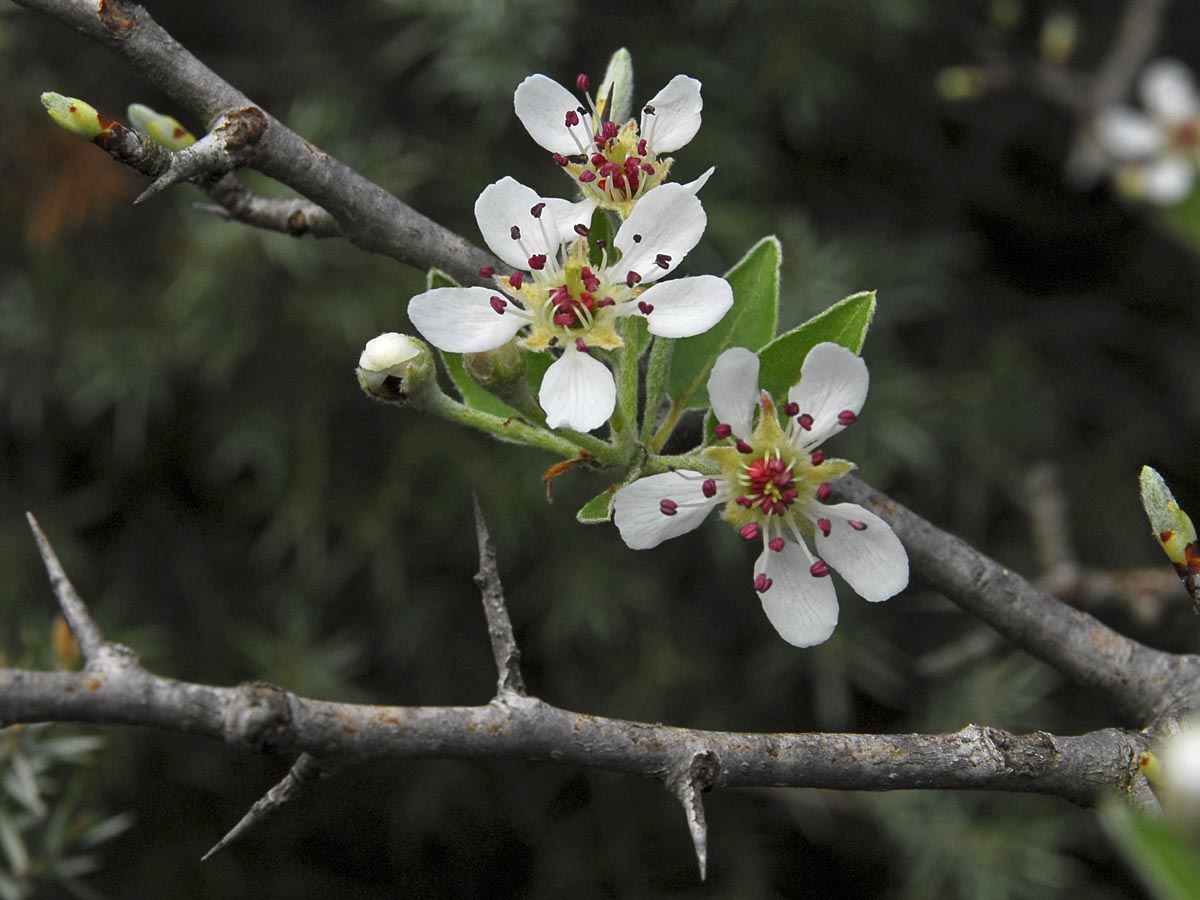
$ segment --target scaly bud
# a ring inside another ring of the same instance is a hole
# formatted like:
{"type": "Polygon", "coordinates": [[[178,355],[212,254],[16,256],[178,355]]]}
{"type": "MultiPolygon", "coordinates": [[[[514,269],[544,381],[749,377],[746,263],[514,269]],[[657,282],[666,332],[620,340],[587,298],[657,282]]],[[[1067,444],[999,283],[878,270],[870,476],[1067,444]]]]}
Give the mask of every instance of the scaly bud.
{"type": "Polygon", "coordinates": [[[196,137],[173,117],[159,113],[147,106],[137,103],[128,105],[127,114],[130,125],[135,129],[147,135],[157,143],[174,152],[185,148],[196,142],[196,137]]]}
{"type": "Polygon", "coordinates": [[[388,402],[402,402],[426,383],[432,371],[432,357],[428,347],[424,342],[406,335],[392,332],[382,334],[368,341],[360,357],[357,374],[360,385],[364,391],[373,397],[388,402]]]}
{"type": "Polygon", "coordinates": [[[598,112],[605,118],[620,124],[626,122],[633,114],[633,94],[634,84],[632,58],[627,48],[621,48],[612,55],[597,95],[598,112]]]}
{"type": "Polygon", "coordinates": [[[1179,508],[1171,492],[1158,472],[1149,466],[1144,466],[1140,475],[1141,499],[1155,536],[1175,568],[1177,573],[1200,610],[1200,550],[1195,529],[1189,516],[1179,508]]]}
{"type": "Polygon", "coordinates": [[[54,122],[69,132],[89,140],[93,139],[106,131],[112,121],[102,117],[95,108],[81,100],[69,97],[53,92],[43,92],[41,96],[41,102],[54,122]]]}

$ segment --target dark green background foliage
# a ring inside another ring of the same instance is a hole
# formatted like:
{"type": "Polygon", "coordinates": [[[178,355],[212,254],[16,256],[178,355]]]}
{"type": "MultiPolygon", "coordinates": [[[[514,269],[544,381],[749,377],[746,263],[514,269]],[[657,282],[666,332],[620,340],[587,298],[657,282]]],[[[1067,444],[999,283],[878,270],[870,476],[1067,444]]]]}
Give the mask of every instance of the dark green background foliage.
{"type": "MultiPolygon", "coordinates": [[[[335,241],[300,241],[222,223],[190,209],[200,193],[185,186],[134,209],[143,181],[49,123],[37,100],[43,89],[81,96],[112,114],[136,100],[173,113],[171,104],[103,48],[5,3],[0,21],[0,651],[14,664],[45,644],[55,608],[21,514],[34,509],[108,635],[135,646],[159,673],[220,683],[262,678],[317,697],[403,704],[485,703],[495,680],[476,588],[470,493],[476,491],[491,522],[530,689],[554,704],[594,713],[720,729],[914,731],[986,725],[1073,732],[1112,722],[1107,708],[1001,643],[947,674],[930,675],[929,655],[987,630],[921,588],[872,608],[844,590],[842,622],[830,643],[800,652],[776,638],[750,589],[752,553],[717,522],[654,552],[628,551],[612,527],[580,528],[572,513],[605,484],[579,471],[559,479],[551,506],[538,477],[553,460],[365,400],[352,373],[362,343],[382,330],[408,330],[404,306],[425,275],[335,241]]],[[[1071,538],[1087,567],[1161,565],[1135,494],[1140,465],[1155,464],[1192,512],[1198,511],[1197,257],[1103,187],[1074,193],[1060,179],[1071,124],[1060,111],[1020,91],[951,107],[932,90],[939,68],[969,60],[987,4],[924,0],[618,3],[374,0],[363,4],[152,2],[158,21],[215,69],[300,132],[439,221],[477,240],[471,209],[479,190],[507,173],[551,195],[567,184],[511,114],[511,91],[527,72],[598,75],[622,42],[633,52],[641,101],[681,70],[704,81],[704,128],[676,158],[680,181],[718,166],[703,194],[711,225],[687,272],[722,272],[763,234],[778,233],[784,250],[782,330],[857,290],[878,289],[879,313],[865,350],[874,386],[861,423],[829,448],[858,462],[865,478],[1023,572],[1038,575],[1023,482],[1033,462],[1057,461],[1071,501],[1071,538]]],[[[888,898],[1139,897],[1090,813],[1047,798],[765,791],[710,794],[710,881],[699,886],[681,811],[659,784],[547,764],[438,762],[367,765],[344,773],[208,864],[197,859],[289,765],[177,736],[111,728],[95,765],[92,806],[136,813],[136,825],[109,845],[93,886],[114,897],[670,896],[888,898]]],[[[1106,605],[1101,617],[1159,647],[1196,649],[1183,591],[1165,607],[1106,605]]],[[[1081,66],[1103,54],[1121,3],[1079,2],[1081,66]]],[[[1193,65],[1200,11],[1180,2],[1171,11],[1163,48],[1193,65]]],[[[1016,53],[1036,53],[1038,10],[1011,37],[1016,53]]]]}

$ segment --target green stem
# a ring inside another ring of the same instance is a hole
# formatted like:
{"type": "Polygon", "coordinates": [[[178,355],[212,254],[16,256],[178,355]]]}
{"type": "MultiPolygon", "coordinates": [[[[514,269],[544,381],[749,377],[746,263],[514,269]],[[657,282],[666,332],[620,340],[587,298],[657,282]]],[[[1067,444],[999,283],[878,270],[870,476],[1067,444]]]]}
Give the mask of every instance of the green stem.
{"type": "Polygon", "coordinates": [[[542,449],[568,459],[577,459],[583,450],[605,465],[617,465],[623,456],[617,449],[604,442],[586,435],[574,435],[570,438],[530,424],[519,418],[506,418],[468,407],[448,397],[439,388],[411,398],[410,405],[445,418],[450,421],[483,431],[504,440],[513,441],[542,449]]]}
{"type": "Polygon", "coordinates": [[[643,413],[642,438],[643,444],[649,444],[652,438],[656,415],[666,394],[666,387],[669,374],[674,341],[667,338],[655,337],[653,343],[649,359],[646,383],[646,400],[643,413]]]}
{"type": "Polygon", "coordinates": [[[632,446],[637,439],[638,345],[637,322],[631,317],[626,319],[621,328],[624,345],[619,352],[617,362],[617,399],[613,427],[613,431],[619,445],[626,448],[632,446]]]}
{"type": "Polygon", "coordinates": [[[671,406],[665,419],[647,445],[651,453],[657,452],[666,442],[686,410],[686,406],[676,401],[671,406]]]}
{"type": "Polygon", "coordinates": [[[715,474],[720,471],[719,467],[712,461],[697,453],[683,455],[651,455],[642,469],[642,477],[657,474],[675,469],[684,469],[709,474],[715,474]]]}

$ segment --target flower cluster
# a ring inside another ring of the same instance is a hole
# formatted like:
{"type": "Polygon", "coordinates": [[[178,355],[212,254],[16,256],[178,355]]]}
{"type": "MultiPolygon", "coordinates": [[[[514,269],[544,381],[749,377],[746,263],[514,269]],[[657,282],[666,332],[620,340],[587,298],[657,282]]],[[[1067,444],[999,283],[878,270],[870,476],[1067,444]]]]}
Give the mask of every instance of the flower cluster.
{"type": "Polygon", "coordinates": [[[1097,117],[1094,127],[1095,142],[1112,162],[1117,186],[1126,194],[1162,206],[1174,205],[1191,194],[1200,160],[1200,98],[1191,72],[1180,62],[1163,59],[1149,65],[1139,79],[1139,93],[1144,112],[1125,106],[1110,107],[1097,117]]]}
{"type": "MultiPolygon", "coordinates": [[[[655,284],[677,267],[702,236],[707,219],[696,193],[711,172],[689,185],[663,183],[672,161],[659,156],[686,144],[700,126],[700,82],[679,75],[643,108],[641,120],[620,125],[603,116],[603,105],[588,97],[589,110],[551,79],[535,74],[521,83],[514,98],[517,115],[535,140],[553,153],[555,161],[572,173],[585,197],[577,202],[543,197],[508,176],[486,187],[475,204],[475,217],[486,244],[513,272],[480,271],[495,287],[440,287],[411,298],[410,321],[430,343],[447,352],[477,353],[497,349],[521,334],[520,346],[529,351],[561,354],[545,373],[537,396],[549,427],[591,431],[606,423],[616,408],[616,383],[609,367],[591,352],[622,349],[627,339],[620,325],[631,316],[645,319],[649,333],[662,338],[688,337],[708,331],[734,303],[730,286],[720,277],[701,275],[655,284]],[[611,242],[591,242],[589,224],[598,205],[623,219],[611,242]]],[[[581,75],[577,84],[586,94],[588,79],[581,75]]]]}
{"type": "Polygon", "coordinates": [[[795,646],[811,646],[827,640],[836,626],[838,610],[835,590],[829,578],[831,566],[866,600],[883,601],[902,590],[908,582],[908,560],[901,543],[885,522],[861,506],[848,503],[830,504],[830,482],[853,469],[851,462],[828,458],[818,446],[856,421],[867,393],[868,375],[864,361],[839,345],[821,342],[810,351],[803,364],[800,381],[789,391],[781,425],[777,403],[758,387],[759,359],[743,347],[727,350],[718,358],[707,383],[720,444],[704,451],[720,470],[716,476],[682,469],[640,479],[618,490],[614,500],[614,520],[625,543],[633,549],[647,549],[694,529],[717,507],[724,505],[722,516],[744,540],[761,542],[762,552],[754,567],[753,586],[770,621],[782,637],[795,646]]]}

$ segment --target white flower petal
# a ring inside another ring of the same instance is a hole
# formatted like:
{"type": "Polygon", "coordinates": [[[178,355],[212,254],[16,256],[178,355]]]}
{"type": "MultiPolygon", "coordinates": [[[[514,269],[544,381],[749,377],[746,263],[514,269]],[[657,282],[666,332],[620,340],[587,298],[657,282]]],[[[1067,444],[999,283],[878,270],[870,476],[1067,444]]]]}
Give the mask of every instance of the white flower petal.
{"type": "Polygon", "coordinates": [[[743,347],[733,347],[724,351],[715,362],[708,379],[707,388],[713,412],[717,422],[730,425],[735,436],[748,439],[753,433],[753,415],[759,400],[759,360],[756,354],[743,347]]]}
{"type": "Polygon", "coordinates": [[[700,128],[702,107],[701,84],[698,80],[681,74],[676,76],[648,102],[655,109],[654,115],[644,114],[645,127],[648,133],[648,144],[654,153],[668,153],[687,145],[700,128]]]}
{"type": "Polygon", "coordinates": [[[1193,75],[1188,68],[1176,60],[1162,59],[1147,66],[1139,81],[1139,92],[1143,105],[1154,118],[1168,125],[1177,125],[1200,114],[1200,102],[1198,102],[1193,75]]]}
{"type": "Polygon", "coordinates": [[[869,377],[865,362],[849,350],[835,343],[826,342],[815,345],[808,353],[802,366],[801,380],[789,390],[788,399],[799,406],[799,415],[812,415],[813,421],[811,430],[799,432],[803,447],[814,447],[846,427],[838,421],[839,413],[848,412],[857,416],[867,396],[869,377]]]}
{"type": "Polygon", "coordinates": [[[638,201],[629,217],[620,227],[613,242],[623,255],[611,268],[616,280],[625,280],[629,271],[636,271],[644,282],[654,281],[674,269],[698,242],[704,231],[707,219],[700,200],[686,186],[670,182],[651,190],[638,201]],[[666,268],[657,264],[661,255],[666,268]]]}
{"type": "Polygon", "coordinates": [[[539,402],[547,416],[547,424],[552,428],[564,427],[584,432],[598,428],[608,420],[615,408],[616,388],[612,374],[606,366],[586,353],[580,352],[572,345],[568,345],[561,357],[546,370],[539,393],[539,402]]]}
{"type": "Polygon", "coordinates": [[[590,227],[593,213],[597,205],[597,199],[589,197],[573,203],[567,200],[558,198],[545,198],[546,208],[553,216],[559,231],[559,241],[566,242],[577,240],[580,236],[575,230],[576,225],[582,225],[586,228],[590,227]]]}
{"type": "Polygon", "coordinates": [[[665,541],[695,529],[721,501],[704,497],[702,491],[703,476],[698,473],[682,470],[642,478],[619,489],[614,498],[614,521],[624,542],[632,549],[649,549],[665,541]],[[676,515],[665,515],[660,504],[666,499],[678,503],[676,515]]]}
{"type": "Polygon", "coordinates": [[[712,166],[700,176],[692,181],[685,184],[682,186],[694,194],[698,194],[698,191],[703,188],[711,176],[715,171],[715,166],[712,166]]]}
{"type": "Polygon", "coordinates": [[[1163,206],[1171,206],[1181,201],[1191,193],[1196,175],[1196,167],[1192,162],[1179,156],[1169,155],[1160,158],[1142,167],[1139,175],[1137,187],[1142,197],[1152,203],[1163,206]]]}
{"type": "Polygon", "coordinates": [[[497,296],[497,292],[481,287],[458,288],[448,287],[434,289],[415,296],[409,301],[408,314],[413,324],[430,343],[442,350],[450,352],[479,352],[493,349],[507,342],[527,323],[529,319],[510,313],[498,314],[491,304],[491,298],[497,296]]]}
{"type": "Polygon", "coordinates": [[[908,585],[909,565],[906,551],[892,530],[882,519],[856,504],[844,503],[820,507],[820,515],[830,520],[830,533],[827,538],[819,528],[814,537],[817,553],[848,582],[857,593],[869,601],[878,602],[892,597],[908,585]],[[865,529],[858,530],[849,522],[865,525],[865,529]]]}
{"type": "Polygon", "coordinates": [[[836,626],[839,612],[835,588],[829,576],[814,577],[809,570],[814,561],[802,544],[788,540],[781,551],[764,550],[755,565],[755,575],[763,574],[772,581],[769,588],[758,594],[768,619],[783,639],[794,646],[805,647],[822,643],[830,637],[836,626]]]}
{"type": "Polygon", "coordinates": [[[538,253],[552,257],[557,254],[560,245],[559,230],[554,214],[547,206],[541,209],[540,217],[535,217],[532,210],[544,202],[537,193],[510,177],[506,177],[484,188],[475,205],[475,215],[482,235],[489,248],[506,263],[516,269],[530,271],[529,257],[538,253]],[[513,227],[518,229],[519,238],[513,239],[513,227]]]}
{"type": "Polygon", "coordinates": [[[732,289],[724,279],[716,276],[704,275],[661,282],[652,286],[638,297],[640,301],[653,307],[653,311],[645,316],[650,334],[671,338],[687,337],[703,333],[717,324],[733,304],[732,289]]]}
{"type": "Polygon", "coordinates": [[[394,374],[406,364],[422,352],[422,346],[407,335],[394,332],[380,334],[367,342],[360,356],[358,366],[364,370],[387,374],[394,374]]]}
{"type": "Polygon", "coordinates": [[[1157,123],[1129,107],[1111,107],[1101,112],[1096,119],[1094,130],[1096,141],[1104,152],[1116,160],[1123,161],[1142,159],[1156,154],[1161,148],[1164,140],[1162,131],[1157,123]]]}
{"type": "Polygon", "coordinates": [[[514,107],[517,116],[535,142],[549,151],[569,156],[585,153],[594,140],[591,113],[577,113],[582,104],[580,100],[552,79],[540,74],[528,76],[519,86],[514,93],[514,107]],[[580,120],[578,124],[568,127],[565,123],[568,111],[576,111],[580,120]]]}

